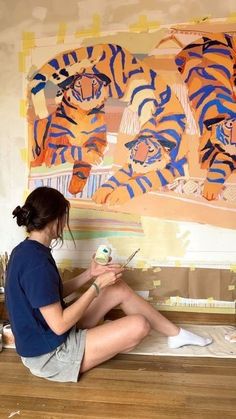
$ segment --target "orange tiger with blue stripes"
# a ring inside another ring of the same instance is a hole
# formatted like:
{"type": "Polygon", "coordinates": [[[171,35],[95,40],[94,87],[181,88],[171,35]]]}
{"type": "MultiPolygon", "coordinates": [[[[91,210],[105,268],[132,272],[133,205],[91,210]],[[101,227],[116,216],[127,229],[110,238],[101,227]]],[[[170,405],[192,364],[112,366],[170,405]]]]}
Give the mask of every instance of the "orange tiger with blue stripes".
{"type": "Polygon", "coordinates": [[[151,119],[148,126],[141,130],[134,140],[130,141],[124,145],[130,150],[129,161],[104,183],[95,193],[92,198],[96,203],[101,204],[106,203],[110,205],[118,205],[123,204],[131,199],[144,194],[148,192],[157,190],[173,182],[176,178],[185,176],[185,170],[187,163],[186,156],[181,153],[181,142],[182,136],[185,126],[185,116],[181,114],[168,113],[163,102],[163,107],[162,112],[151,119]]]}
{"type": "Polygon", "coordinates": [[[103,75],[85,74],[75,75],[72,80],[67,80],[67,86],[63,86],[64,93],[62,101],[54,113],[43,119],[38,119],[34,122],[33,145],[32,151],[33,159],[31,163],[32,168],[44,164],[48,167],[55,165],[63,164],[67,162],[73,163],[73,171],[69,186],[69,193],[75,194],[83,190],[93,165],[99,164],[102,160],[107,145],[106,132],[106,127],[104,117],[104,102],[106,95],[106,88],[110,80],[103,75]]]}
{"type": "MultiPolygon", "coordinates": [[[[131,150],[132,172],[129,171],[125,181],[129,182],[145,169],[146,174],[154,167],[163,166],[165,170],[154,176],[155,180],[149,182],[150,186],[136,188],[138,182],[131,193],[132,185],[119,190],[121,202],[152,189],[166,184],[179,175],[184,173],[185,158],[177,160],[181,137],[185,127],[185,117],[182,107],[170,88],[157,73],[120,46],[112,44],[105,44],[81,48],[61,53],[46,63],[33,77],[30,83],[31,98],[38,118],[49,120],[45,90],[49,83],[53,83],[58,86],[57,98],[63,97],[62,103],[56,111],[55,117],[61,118],[60,106],[65,106],[65,102],[69,102],[68,93],[70,97],[70,103],[88,112],[104,104],[108,97],[119,99],[126,102],[130,110],[137,113],[140,124],[140,131],[133,140],[126,146],[131,150]],[[89,76],[102,80],[101,99],[94,103],[94,93],[89,100],[83,93],[84,89],[81,90],[81,94],[75,93],[77,89],[75,81],[80,77],[84,78],[89,76]],[[145,158],[148,163],[146,168],[143,162],[136,164],[132,157],[136,150],[148,144],[153,143],[155,151],[150,159],[146,157],[150,152],[150,146],[145,158]],[[167,167],[163,162],[169,161],[167,167]],[[167,156],[163,161],[163,155],[167,156]]],[[[67,120],[66,126],[75,136],[63,130],[64,120],[60,120],[61,127],[52,141],[51,131],[43,131],[41,137],[46,145],[48,156],[52,156],[52,151],[47,149],[53,148],[54,159],[48,160],[53,164],[59,160],[61,163],[73,160],[74,156],[72,152],[77,143],[81,144],[80,116],[78,111],[78,121],[75,132],[74,118],[67,120]],[[62,153],[61,145],[68,147],[62,153]],[[61,141],[69,141],[65,145],[61,141]],[[62,154],[65,160],[60,159],[62,154]]],[[[83,163],[88,163],[87,158],[91,153],[91,149],[81,156],[83,163]]],[[[101,190],[96,192],[94,199],[100,201],[100,193],[104,195],[104,184],[101,190]]],[[[105,145],[105,139],[106,129],[100,116],[101,127],[104,127],[103,145],[105,145]]],[[[98,159],[94,161],[90,161],[89,164],[98,164],[98,159]]],[[[69,190],[76,192],[76,186],[69,190]]],[[[104,150],[99,150],[100,158],[104,150]]],[[[70,118],[69,106],[67,104],[68,114],[70,118]]],[[[86,144],[84,138],[81,143],[86,144]]],[[[82,131],[89,133],[88,129],[82,131]]],[[[51,123],[51,128],[56,129],[51,123]]],[[[77,155],[74,160],[79,160],[77,155]]],[[[37,160],[32,164],[37,164],[37,160]]]]}
{"type": "Polygon", "coordinates": [[[226,34],[212,34],[203,37],[186,46],[176,57],[176,63],[184,81],[187,85],[189,98],[197,122],[199,127],[200,135],[199,155],[201,167],[207,170],[207,176],[204,184],[203,195],[207,200],[215,200],[224,187],[224,183],[228,178],[236,169],[236,97],[235,93],[236,75],[236,38],[226,34]]]}

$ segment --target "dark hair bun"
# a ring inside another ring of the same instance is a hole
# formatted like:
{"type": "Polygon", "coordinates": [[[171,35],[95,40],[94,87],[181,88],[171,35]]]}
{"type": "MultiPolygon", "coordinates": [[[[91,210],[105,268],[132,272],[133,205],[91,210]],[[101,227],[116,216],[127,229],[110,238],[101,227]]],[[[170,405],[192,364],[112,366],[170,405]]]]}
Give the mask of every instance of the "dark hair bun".
{"type": "Polygon", "coordinates": [[[28,205],[24,205],[23,207],[18,206],[14,209],[12,213],[14,219],[16,216],[16,219],[18,226],[26,226],[30,223],[32,215],[32,210],[28,205]]]}

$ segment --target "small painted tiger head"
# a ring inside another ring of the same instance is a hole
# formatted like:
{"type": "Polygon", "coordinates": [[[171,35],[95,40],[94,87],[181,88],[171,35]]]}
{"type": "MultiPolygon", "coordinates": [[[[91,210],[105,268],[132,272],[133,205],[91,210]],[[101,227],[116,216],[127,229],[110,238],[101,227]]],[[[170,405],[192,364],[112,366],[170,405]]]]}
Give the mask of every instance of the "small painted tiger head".
{"type": "Polygon", "coordinates": [[[152,136],[141,136],[141,134],[138,138],[131,141],[124,145],[131,151],[130,153],[129,162],[132,166],[133,170],[137,173],[145,173],[152,170],[159,170],[164,168],[170,161],[170,156],[168,150],[164,147],[152,136]]]}
{"type": "Polygon", "coordinates": [[[67,100],[73,105],[77,106],[84,110],[89,110],[96,107],[101,105],[107,99],[108,95],[108,86],[111,81],[108,77],[104,74],[82,73],[84,74],[76,74],[73,78],[73,80],[67,88],[64,95],[67,100]]]}
{"type": "Polygon", "coordinates": [[[214,143],[216,143],[227,153],[231,155],[235,155],[236,153],[236,118],[227,118],[212,126],[211,133],[211,140],[214,139],[214,143]]]}

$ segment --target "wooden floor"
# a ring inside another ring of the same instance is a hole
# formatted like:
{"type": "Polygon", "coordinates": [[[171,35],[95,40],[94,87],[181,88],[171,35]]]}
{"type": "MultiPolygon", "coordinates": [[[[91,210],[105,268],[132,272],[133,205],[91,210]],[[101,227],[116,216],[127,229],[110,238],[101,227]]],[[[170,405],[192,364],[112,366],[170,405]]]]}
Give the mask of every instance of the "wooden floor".
{"type": "Polygon", "coordinates": [[[49,419],[59,418],[63,419],[82,418],[137,419],[168,418],[191,419],[215,419],[236,418],[236,363],[235,359],[163,357],[120,355],[83,375],[78,383],[55,383],[32,376],[24,366],[13,349],[5,349],[0,354],[0,418],[16,418],[49,419]]]}

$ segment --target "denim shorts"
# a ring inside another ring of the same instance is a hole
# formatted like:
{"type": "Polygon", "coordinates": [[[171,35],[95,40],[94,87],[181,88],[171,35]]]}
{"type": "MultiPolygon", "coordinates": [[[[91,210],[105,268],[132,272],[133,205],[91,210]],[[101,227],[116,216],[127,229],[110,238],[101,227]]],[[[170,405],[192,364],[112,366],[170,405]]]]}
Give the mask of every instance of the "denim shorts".
{"type": "Polygon", "coordinates": [[[86,330],[79,329],[77,330],[75,325],[71,330],[65,342],[51,352],[43,355],[32,357],[21,357],[23,363],[31,372],[35,376],[58,382],[78,382],[80,369],[84,354],[86,337],[86,330]]]}

